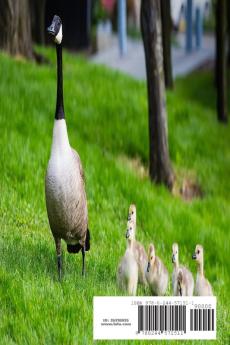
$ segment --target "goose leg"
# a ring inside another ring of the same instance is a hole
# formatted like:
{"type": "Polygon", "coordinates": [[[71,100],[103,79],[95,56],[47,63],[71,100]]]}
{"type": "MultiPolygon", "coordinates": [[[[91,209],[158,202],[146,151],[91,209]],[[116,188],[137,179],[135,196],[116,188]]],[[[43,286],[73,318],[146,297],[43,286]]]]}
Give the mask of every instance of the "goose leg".
{"type": "Polygon", "coordinates": [[[62,259],[61,255],[58,255],[57,258],[58,274],[59,281],[61,281],[62,275],[62,259]]]}
{"type": "Polygon", "coordinates": [[[85,246],[83,246],[82,249],[82,276],[85,276],[85,246]]]}
{"type": "Polygon", "coordinates": [[[61,248],[61,239],[58,238],[56,239],[55,240],[56,247],[57,261],[58,275],[59,281],[61,281],[62,275],[62,265],[61,248]]]}

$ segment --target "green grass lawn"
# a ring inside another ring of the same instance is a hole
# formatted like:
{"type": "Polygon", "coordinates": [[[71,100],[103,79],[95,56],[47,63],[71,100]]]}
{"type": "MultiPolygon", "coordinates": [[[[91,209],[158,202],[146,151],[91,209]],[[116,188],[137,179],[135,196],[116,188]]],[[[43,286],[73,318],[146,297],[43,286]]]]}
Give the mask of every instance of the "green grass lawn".
{"type": "MultiPolygon", "coordinates": [[[[84,280],[81,275],[81,255],[75,256],[68,255],[63,242],[64,266],[64,277],[61,284],[57,279],[55,247],[49,227],[46,213],[44,193],[44,180],[51,144],[56,92],[56,73],[54,48],[42,51],[53,61],[51,65],[41,66],[23,61],[16,61],[2,54],[0,58],[1,79],[0,84],[0,167],[1,171],[0,190],[0,345],[67,344],[93,344],[92,324],[93,318],[92,300],[94,295],[121,295],[116,286],[116,271],[118,263],[126,248],[125,236],[127,211],[131,202],[136,203],[138,220],[137,238],[147,247],[151,241],[155,244],[158,256],[162,257],[171,275],[171,247],[174,240],[180,244],[180,260],[195,273],[196,268],[191,256],[197,243],[203,244],[205,251],[205,272],[212,285],[218,301],[218,340],[212,343],[228,345],[229,341],[230,253],[229,229],[230,225],[230,128],[216,122],[213,76],[204,72],[177,80],[175,90],[167,95],[170,153],[174,169],[178,176],[191,175],[196,177],[204,192],[204,198],[188,203],[172,195],[163,187],[152,185],[141,171],[148,166],[148,141],[146,89],[145,84],[86,62],[68,54],[64,53],[64,75],[65,109],[71,145],[79,152],[85,171],[92,245],[86,260],[87,275],[84,280]]],[[[127,340],[100,344],[132,344],[127,340]]],[[[143,296],[143,290],[139,288],[138,293],[143,296]]],[[[151,344],[147,341],[140,344],[151,344]]]]}

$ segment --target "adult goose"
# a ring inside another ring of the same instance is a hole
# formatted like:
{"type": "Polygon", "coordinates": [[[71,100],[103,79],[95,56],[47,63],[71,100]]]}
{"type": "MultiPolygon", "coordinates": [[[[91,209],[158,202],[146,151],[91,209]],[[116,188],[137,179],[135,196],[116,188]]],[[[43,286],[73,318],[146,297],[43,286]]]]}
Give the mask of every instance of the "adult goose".
{"type": "Polygon", "coordinates": [[[68,137],[67,128],[65,118],[63,98],[62,54],[62,23],[60,17],[55,15],[51,24],[47,30],[49,34],[53,39],[56,45],[57,63],[57,93],[55,117],[53,131],[53,137],[50,157],[47,170],[45,184],[46,204],[49,222],[56,246],[57,262],[59,279],[61,279],[62,270],[61,249],[61,240],[63,239],[67,244],[67,251],[70,253],[78,253],[81,249],[82,255],[82,273],[84,276],[85,270],[85,251],[90,250],[90,233],[88,227],[88,219],[87,202],[84,181],[84,176],[80,158],[77,152],[71,148],[68,137]]]}

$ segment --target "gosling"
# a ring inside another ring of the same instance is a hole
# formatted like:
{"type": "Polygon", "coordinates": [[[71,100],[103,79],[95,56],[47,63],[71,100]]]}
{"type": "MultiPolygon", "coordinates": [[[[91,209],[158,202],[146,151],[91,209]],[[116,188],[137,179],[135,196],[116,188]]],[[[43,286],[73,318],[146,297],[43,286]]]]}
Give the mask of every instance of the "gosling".
{"type": "Polygon", "coordinates": [[[130,222],[130,221],[134,223],[134,224],[136,228],[136,206],[133,204],[131,204],[129,208],[128,217],[128,222],[130,222]]]}
{"type": "Polygon", "coordinates": [[[163,263],[158,256],[155,255],[155,249],[153,244],[150,244],[149,248],[147,269],[145,275],[153,296],[161,296],[165,295],[167,289],[169,276],[168,278],[168,272],[166,268],[163,263]]]}
{"type": "Polygon", "coordinates": [[[174,296],[179,296],[178,292],[181,291],[184,293],[180,296],[191,296],[193,295],[194,287],[194,280],[191,272],[185,267],[181,265],[179,265],[179,250],[178,245],[179,244],[175,243],[172,246],[172,262],[174,266],[174,269],[172,275],[172,287],[174,296]],[[178,283],[180,287],[180,283],[184,285],[182,290],[178,285],[178,283]],[[178,282],[178,277],[179,271],[181,272],[178,282]]]}
{"type": "Polygon", "coordinates": [[[196,245],[195,252],[192,257],[197,263],[198,268],[197,273],[196,283],[195,288],[195,294],[198,296],[213,296],[213,293],[211,285],[204,275],[204,251],[202,246],[200,245],[196,245]]]}
{"type": "Polygon", "coordinates": [[[133,241],[127,241],[127,248],[125,254],[121,260],[121,261],[118,267],[117,274],[117,281],[119,288],[123,290],[128,292],[129,295],[131,295],[135,296],[136,294],[138,279],[138,265],[135,258],[134,253],[133,241]]]}
{"type": "Polygon", "coordinates": [[[187,289],[187,280],[185,279],[185,275],[182,269],[179,268],[178,271],[176,282],[176,294],[174,291],[174,295],[177,296],[188,296],[187,289]]]}
{"type": "Polygon", "coordinates": [[[147,282],[145,277],[145,273],[146,267],[148,260],[147,255],[143,246],[140,242],[136,241],[135,237],[136,233],[136,207],[133,203],[129,208],[127,227],[126,237],[128,241],[133,243],[134,254],[136,261],[138,265],[138,279],[139,283],[145,286],[147,286],[147,282]]]}

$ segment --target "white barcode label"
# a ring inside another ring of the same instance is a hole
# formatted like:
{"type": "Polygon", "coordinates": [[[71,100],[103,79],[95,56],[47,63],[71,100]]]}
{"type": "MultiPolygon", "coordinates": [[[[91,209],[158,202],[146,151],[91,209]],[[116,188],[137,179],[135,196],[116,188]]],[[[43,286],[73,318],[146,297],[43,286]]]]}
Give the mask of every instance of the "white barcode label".
{"type": "Polygon", "coordinates": [[[216,297],[197,297],[192,297],[94,297],[94,339],[216,339],[216,297]]]}

